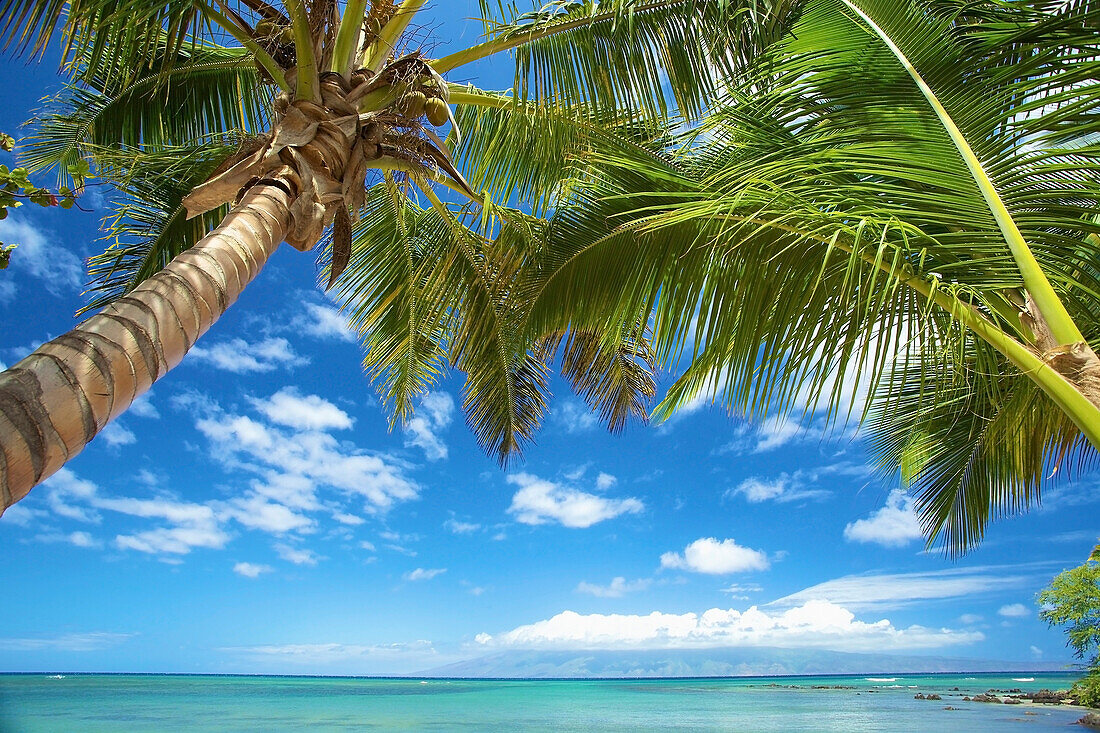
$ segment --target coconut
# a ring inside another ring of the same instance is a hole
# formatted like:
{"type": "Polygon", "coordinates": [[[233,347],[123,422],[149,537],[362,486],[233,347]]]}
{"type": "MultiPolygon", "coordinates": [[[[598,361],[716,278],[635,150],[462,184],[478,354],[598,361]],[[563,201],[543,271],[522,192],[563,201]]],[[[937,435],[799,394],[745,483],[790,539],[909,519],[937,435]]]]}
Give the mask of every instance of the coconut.
{"type": "Polygon", "coordinates": [[[425,103],[425,113],[430,123],[435,126],[440,126],[446,123],[449,119],[449,109],[447,103],[441,99],[433,97],[427,99],[425,103]]]}
{"type": "Polygon", "coordinates": [[[427,101],[427,96],[422,92],[414,91],[405,95],[402,101],[402,105],[404,113],[407,117],[414,119],[418,118],[424,115],[427,101]]]}

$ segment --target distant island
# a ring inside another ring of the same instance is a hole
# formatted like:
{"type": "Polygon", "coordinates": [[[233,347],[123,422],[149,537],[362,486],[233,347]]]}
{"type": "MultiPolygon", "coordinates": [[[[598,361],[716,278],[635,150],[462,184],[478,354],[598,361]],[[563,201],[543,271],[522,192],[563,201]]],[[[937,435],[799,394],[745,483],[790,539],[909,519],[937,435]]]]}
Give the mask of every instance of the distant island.
{"type": "Polygon", "coordinates": [[[1070,664],[1065,661],[1013,661],[926,656],[859,653],[767,647],[743,648],[616,651],[596,650],[536,651],[510,650],[422,671],[415,676],[471,678],[647,678],[745,676],[831,675],[1018,671],[1055,672],[1066,671],[1070,664]]]}

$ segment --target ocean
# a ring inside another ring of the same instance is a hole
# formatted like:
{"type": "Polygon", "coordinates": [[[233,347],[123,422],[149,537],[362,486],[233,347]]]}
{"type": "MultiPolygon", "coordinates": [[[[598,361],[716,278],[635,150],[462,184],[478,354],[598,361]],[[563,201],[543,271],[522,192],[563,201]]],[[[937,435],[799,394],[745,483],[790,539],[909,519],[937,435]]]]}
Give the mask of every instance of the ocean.
{"type": "Polygon", "coordinates": [[[379,731],[864,731],[1071,731],[1082,710],[1074,708],[966,702],[961,697],[993,690],[1068,689],[1074,676],[1060,673],[963,674],[617,680],[516,680],[80,674],[0,674],[0,729],[3,733],[78,732],[379,731]],[[917,693],[942,695],[941,701],[913,699],[917,693]]]}

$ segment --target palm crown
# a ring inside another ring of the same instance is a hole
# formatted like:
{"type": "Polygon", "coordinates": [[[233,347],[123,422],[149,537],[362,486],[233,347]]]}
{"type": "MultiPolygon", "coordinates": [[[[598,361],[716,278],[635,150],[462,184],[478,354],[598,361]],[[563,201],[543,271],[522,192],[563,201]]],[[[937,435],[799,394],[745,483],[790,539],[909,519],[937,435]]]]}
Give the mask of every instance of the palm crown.
{"type": "Polygon", "coordinates": [[[736,42],[765,31],[734,2],[559,0],[527,14],[511,4],[484,2],[485,42],[433,61],[417,50],[415,28],[423,19],[425,0],[286,1],[280,8],[261,0],[90,0],[7,0],[0,4],[3,42],[34,53],[61,42],[71,83],[40,123],[23,156],[27,165],[81,185],[79,161],[90,161],[122,196],[108,233],[115,243],[91,261],[94,297],[85,310],[104,309],[66,336],[44,346],[0,378],[6,408],[0,416],[5,508],[54,471],[179,359],[257,272],[281,240],[307,251],[320,241],[323,276],[336,291],[363,340],[366,367],[397,421],[406,417],[418,396],[452,363],[465,372],[464,405],[470,425],[485,448],[504,460],[530,439],[544,413],[548,368],[558,354],[563,371],[613,429],[640,415],[654,390],[643,313],[574,329],[567,319],[535,333],[525,327],[527,295],[559,267],[539,215],[551,208],[563,180],[596,149],[615,149],[649,137],[653,120],[672,109],[700,112],[736,42]],[[444,74],[489,55],[509,51],[517,56],[516,93],[495,93],[449,83],[444,74]]]}
{"type": "Polygon", "coordinates": [[[1100,364],[1093,349],[1100,344],[1100,165],[1098,157],[1100,55],[1094,34],[1100,11],[1095,3],[813,0],[801,4],[789,32],[731,73],[729,87],[705,123],[666,141],[602,156],[599,176],[579,177],[556,222],[557,248],[571,247],[570,261],[533,306],[533,321],[552,322],[571,301],[617,303],[624,314],[652,306],[654,347],[661,361],[688,350],[692,364],[656,409],[662,416],[700,395],[719,399],[732,411],[760,415],[815,403],[835,418],[860,417],[886,475],[900,475],[916,491],[918,512],[927,535],[957,553],[977,544],[989,518],[1033,505],[1047,476],[1093,456],[1100,445],[1100,364]],[[864,407],[854,402],[856,382],[876,397],[864,407]]]}

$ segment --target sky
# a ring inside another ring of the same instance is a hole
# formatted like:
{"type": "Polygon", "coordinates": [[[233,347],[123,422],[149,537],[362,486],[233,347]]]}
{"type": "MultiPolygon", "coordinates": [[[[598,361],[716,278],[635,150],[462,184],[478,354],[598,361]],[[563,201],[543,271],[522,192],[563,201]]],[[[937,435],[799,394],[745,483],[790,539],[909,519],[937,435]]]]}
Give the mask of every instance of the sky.
{"type": "MultiPolygon", "coordinates": [[[[1062,633],[1039,620],[1034,598],[1058,571],[1082,563],[1097,540],[1100,474],[1056,484],[1028,514],[994,522],[980,548],[956,562],[925,548],[909,500],[895,479],[874,475],[861,439],[849,431],[823,432],[821,421],[750,423],[700,404],[659,426],[633,426],[612,437],[560,379],[544,427],[524,458],[502,468],[478,448],[460,412],[461,373],[426,395],[411,422],[393,431],[360,367],[361,354],[340,313],[316,286],[315,257],[283,246],[243,296],[175,369],[56,475],[0,518],[0,588],[4,588],[5,622],[0,633],[0,671],[83,671],[354,674],[410,673],[508,650],[717,648],[767,646],[1007,660],[1019,666],[1070,660],[1062,633]]],[[[82,260],[101,247],[98,228],[109,202],[94,186],[80,202],[90,213],[24,206],[0,223],[0,240],[19,243],[10,268],[0,274],[0,364],[9,367],[41,343],[72,328],[85,281],[82,260]]],[[[5,59],[7,104],[0,108],[0,129],[19,136],[42,96],[59,88],[50,61],[40,67],[5,59]]],[[[476,1],[437,3],[431,24],[438,54],[477,40],[476,1]]],[[[462,77],[493,89],[511,85],[507,62],[485,62],[462,77]]]]}

